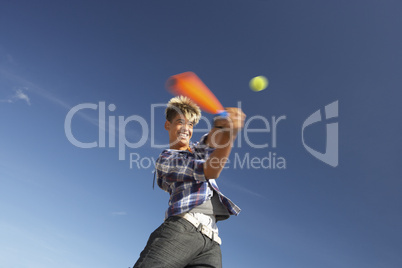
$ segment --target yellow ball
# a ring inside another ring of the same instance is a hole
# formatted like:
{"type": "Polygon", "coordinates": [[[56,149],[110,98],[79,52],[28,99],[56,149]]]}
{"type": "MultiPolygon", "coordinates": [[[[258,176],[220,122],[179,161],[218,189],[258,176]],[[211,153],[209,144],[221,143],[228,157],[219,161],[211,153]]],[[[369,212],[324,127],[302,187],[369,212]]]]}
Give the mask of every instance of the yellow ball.
{"type": "Polygon", "coordinates": [[[264,90],[268,85],[268,81],[266,77],[262,76],[258,76],[251,79],[249,85],[252,90],[257,92],[258,91],[264,90]]]}

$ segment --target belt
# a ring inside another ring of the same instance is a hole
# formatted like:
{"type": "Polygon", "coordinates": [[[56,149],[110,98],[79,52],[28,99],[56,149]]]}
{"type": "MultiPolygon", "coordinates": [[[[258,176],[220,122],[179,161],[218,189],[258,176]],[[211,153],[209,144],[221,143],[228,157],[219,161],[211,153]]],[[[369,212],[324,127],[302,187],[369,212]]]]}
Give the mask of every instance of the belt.
{"type": "Polygon", "coordinates": [[[194,226],[203,234],[220,245],[222,244],[221,238],[216,234],[213,230],[206,226],[201,224],[196,218],[191,215],[187,213],[185,213],[181,215],[177,215],[185,219],[189,222],[194,226]]]}

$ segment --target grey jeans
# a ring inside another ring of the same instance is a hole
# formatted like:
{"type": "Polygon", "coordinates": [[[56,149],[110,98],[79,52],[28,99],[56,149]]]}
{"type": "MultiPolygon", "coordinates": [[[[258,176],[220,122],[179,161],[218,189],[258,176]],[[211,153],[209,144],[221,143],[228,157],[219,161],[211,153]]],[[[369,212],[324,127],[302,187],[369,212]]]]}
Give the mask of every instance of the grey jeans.
{"type": "Polygon", "coordinates": [[[222,268],[222,259],[220,245],[202,234],[189,222],[181,217],[174,216],[169,218],[151,234],[145,248],[141,253],[139,258],[133,268],[200,268],[202,267],[217,268],[222,268]]]}

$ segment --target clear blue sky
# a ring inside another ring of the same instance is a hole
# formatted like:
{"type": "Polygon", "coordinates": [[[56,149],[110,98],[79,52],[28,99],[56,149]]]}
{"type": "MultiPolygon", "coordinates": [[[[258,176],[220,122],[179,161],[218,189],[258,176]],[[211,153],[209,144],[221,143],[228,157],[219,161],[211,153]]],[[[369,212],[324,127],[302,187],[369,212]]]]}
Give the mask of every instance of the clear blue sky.
{"type": "MultiPolygon", "coordinates": [[[[241,106],[249,118],[260,118],[248,122],[251,129],[264,129],[263,117],[272,125],[272,117],[287,116],[278,125],[276,132],[276,148],[272,145],[273,132],[248,133],[247,138],[255,144],[269,143],[267,148],[253,148],[242,134],[231,158],[232,162],[218,180],[221,190],[243,209],[241,214],[220,224],[224,267],[327,268],[385,267],[392,268],[402,267],[402,173],[401,104],[402,68],[401,1],[380,1],[228,1],[159,1],[1,1],[0,14],[0,267],[36,268],[127,267],[133,265],[152,231],[162,223],[169,196],[158,188],[152,191],[153,166],[149,164],[162,150],[151,145],[151,124],[153,120],[154,140],[158,145],[167,142],[162,108],[151,109],[152,105],[166,103],[171,96],[163,86],[169,75],[192,70],[203,79],[225,106],[241,106]],[[339,166],[333,167],[315,158],[304,147],[302,141],[302,124],[312,113],[338,100],[339,116],[310,126],[304,131],[306,145],[324,153],[326,140],[326,123],[339,123],[339,166]],[[71,131],[77,140],[87,143],[99,141],[99,105],[104,102],[107,107],[114,103],[115,111],[106,110],[105,148],[83,148],[75,147],[68,139],[65,130],[65,119],[73,107],[82,104],[98,105],[98,110],[82,109],[72,118],[71,131]],[[236,165],[235,157],[265,159],[271,153],[286,160],[286,168],[280,169],[236,165]],[[117,121],[131,117],[143,120],[150,129],[143,129],[139,120],[128,123],[124,131],[109,131],[109,116],[117,121]],[[266,91],[254,92],[248,88],[249,79],[262,74],[271,81],[266,91]],[[119,160],[118,135],[123,134],[130,143],[138,143],[145,134],[143,146],[125,149],[124,160],[119,160]],[[143,167],[130,166],[129,154],[141,157],[143,167]],[[110,133],[115,133],[115,148],[109,142],[110,133]]],[[[197,132],[193,137],[196,141],[202,134],[197,132]]],[[[198,128],[207,128],[204,121],[198,128]]]]}

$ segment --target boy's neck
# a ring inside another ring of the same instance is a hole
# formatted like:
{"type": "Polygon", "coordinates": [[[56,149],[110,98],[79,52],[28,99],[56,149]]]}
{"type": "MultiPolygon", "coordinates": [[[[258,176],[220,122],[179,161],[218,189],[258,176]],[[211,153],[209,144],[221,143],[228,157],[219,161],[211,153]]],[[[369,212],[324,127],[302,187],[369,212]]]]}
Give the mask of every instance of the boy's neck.
{"type": "Polygon", "coordinates": [[[189,150],[191,153],[191,149],[189,145],[184,145],[186,146],[171,146],[170,149],[179,150],[189,150]]]}

